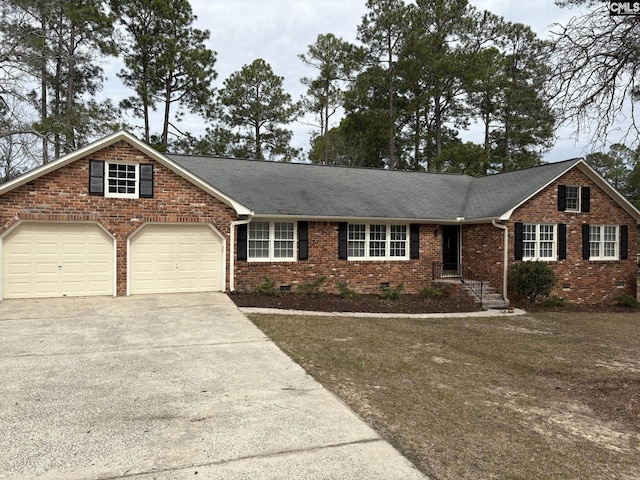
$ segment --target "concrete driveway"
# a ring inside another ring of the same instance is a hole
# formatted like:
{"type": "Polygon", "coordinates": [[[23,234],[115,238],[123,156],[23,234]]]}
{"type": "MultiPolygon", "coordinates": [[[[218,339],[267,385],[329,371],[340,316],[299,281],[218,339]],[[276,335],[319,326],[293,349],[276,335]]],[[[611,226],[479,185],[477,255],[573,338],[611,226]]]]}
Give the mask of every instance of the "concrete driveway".
{"type": "Polygon", "coordinates": [[[87,479],[409,479],[425,478],[403,457],[285,355],[243,316],[224,294],[177,294],[108,298],[71,298],[36,300],[6,300],[0,303],[0,478],[87,479]]]}

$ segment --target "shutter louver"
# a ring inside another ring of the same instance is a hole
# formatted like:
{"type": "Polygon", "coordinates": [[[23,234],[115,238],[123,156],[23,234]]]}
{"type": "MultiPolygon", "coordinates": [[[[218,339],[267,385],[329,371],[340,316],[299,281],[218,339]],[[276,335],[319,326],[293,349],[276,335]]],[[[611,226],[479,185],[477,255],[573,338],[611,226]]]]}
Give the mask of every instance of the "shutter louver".
{"type": "Polygon", "coordinates": [[[237,230],[237,261],[247,261],[247,225],[245,224],[243,225],[238,225],[237,230]]]}
{"type": "Polygon", "coordinates": [[[105,162],[97,160],[90,160],[89,169],[89,194],[97,196],[104,196],[105,192],[105,162]]]}
{"type": "Polygon", "coordinates": [[[582,187],[581,190],[581,212],[586,212],[586,213],[590,212],[590,187],[582,187]]]}
{"type": "Polygon", "coordinates": [[[342,260],[347,260],[347,246],[348,224],[345,222],[340,222],[338,225],[338,258],[342,260]]]}
{"type": "Polygon", "coordinates": [[[567,224],[558,224],[558,259],[563,260],[567,258],[567,224]]]}
{"type": "Polygon", "coordinates": [[[139,198],[153,198],[154,191],[153,184],[153,164],[139,164],[139,198]]]}
{"type": "Polygon", "coordinates": [[[519,222],[515,222],[515,231],[514,256],[515,260],[523,260],[523,223],[519,222]]]}
{"type": "Polygon", "coordinates": [[[565,211],[566,209],[566,186],[564,185],[558,185],[557,199],[557,203],[558,211],[565,211]]]}
{"type": "Polygon", "coordinates": [[[410,224],[410,259],[420,259],[420,224],[410,224]]]}
{"type": "Polygon", "coordinates": [[[298,221],[298,260],[308,260],[308,229],[309,221],[298,221]]]}

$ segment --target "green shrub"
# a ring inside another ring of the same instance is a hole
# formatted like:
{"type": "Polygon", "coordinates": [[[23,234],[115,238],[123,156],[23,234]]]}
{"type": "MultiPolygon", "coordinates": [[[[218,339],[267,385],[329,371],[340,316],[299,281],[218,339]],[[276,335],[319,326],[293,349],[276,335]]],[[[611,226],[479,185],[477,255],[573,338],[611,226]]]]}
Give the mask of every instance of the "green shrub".
{"type": "Polygon", "coordinates": [[[297,288],[298,292],[308,296],[312,295],[316,295],[320,293],[324,293],[324,289],[322,292],[320,289],[326,281],[327,276],[322,276],[311,282],[300,283],[297,288]]]}
{"type": "Polygon", "coordinates": [[[566,306],[567,302],[567,301],[566,297],[551,296],[545,299],[541,302],[541,305],[548,307],[562,307],[566,306]]]}
{"type": "Polygon", "coordinates": [[[263,275],[263,282],[255,288],[254,292],[259,295],[272,296],[279,296],[280,292],[276,286],[274,281],[263,275]]]}
{"type": "Polygon", "coordinates": [[[396,287],[392,287],[386,284],[382,284],[381,287],[384,297],[389,300],[397,300],[404,289],[404,283],[400,282],[396,287]]]}
{"type": "Polygon", "coordinates": [[[424,287],[426,288],[421,289],[418,293],[419,296],[424,299],[433,299],[440,298],[444,296],[444,293],[442,289],[438,288],[424,287]]]}
{"type": "Polygon", "coordinates": [[[627,295],[620,295],[615,298],[616,305],[624,307],[636,308],[636,307],[640,306],[640,304],[633,296],[627,295]]]}
{"type": "Polygon", "coordinates": [[[357,298],[359,295],[353,289],[349,288],[347,283],[345,282],[336,282],[336,288],[337,288],[342,299],[350,299],[357,298]]]}
{"type": "Polygon", "coordinates": [[[510,272],[513,285],[516,291],[528,298],[532,304],[538,299],[547,297],[550,293],[553,286],[556,282],[557,278],[549,265],[543,262],[531,262],[527,261],[514,264],[510,267],[510,272]]]}

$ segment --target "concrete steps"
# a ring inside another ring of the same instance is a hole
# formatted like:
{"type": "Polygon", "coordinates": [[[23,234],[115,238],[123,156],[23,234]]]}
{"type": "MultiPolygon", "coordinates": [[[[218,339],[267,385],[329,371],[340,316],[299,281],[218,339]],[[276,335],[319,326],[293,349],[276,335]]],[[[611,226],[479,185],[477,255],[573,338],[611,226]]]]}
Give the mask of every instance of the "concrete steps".
{"type": "Polygon", "coordinates": [[[483,282],[482,297],[472,289],[469,284],[464,282],[464,280],[460,280],[463,291],[474,298],[476,302],[481,303],[484,309],[503,309],[509,307],[509,303],[503,298],[502,294],[496,292],[495,288],[486,282],[483,282]]]}

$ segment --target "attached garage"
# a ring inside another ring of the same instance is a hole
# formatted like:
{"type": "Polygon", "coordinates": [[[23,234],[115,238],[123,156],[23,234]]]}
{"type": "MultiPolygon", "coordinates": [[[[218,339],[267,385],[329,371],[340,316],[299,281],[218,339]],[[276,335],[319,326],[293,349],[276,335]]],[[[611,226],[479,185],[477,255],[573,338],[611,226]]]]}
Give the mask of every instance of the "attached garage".
{"type": "Polygon", "coordinates": [[[115,295],[115,239],[96,223],[24,222],[18,225],[2,238],[2,298],[26,298],[103,295],[115,295]]]}
{"type": "Polygon", "coordinates": [[[207,224],[149,224],[142,227],[130,240],[129,247],[128,294],[164,293],[224,291],[224,263],[223,236],[207,224]]]}

